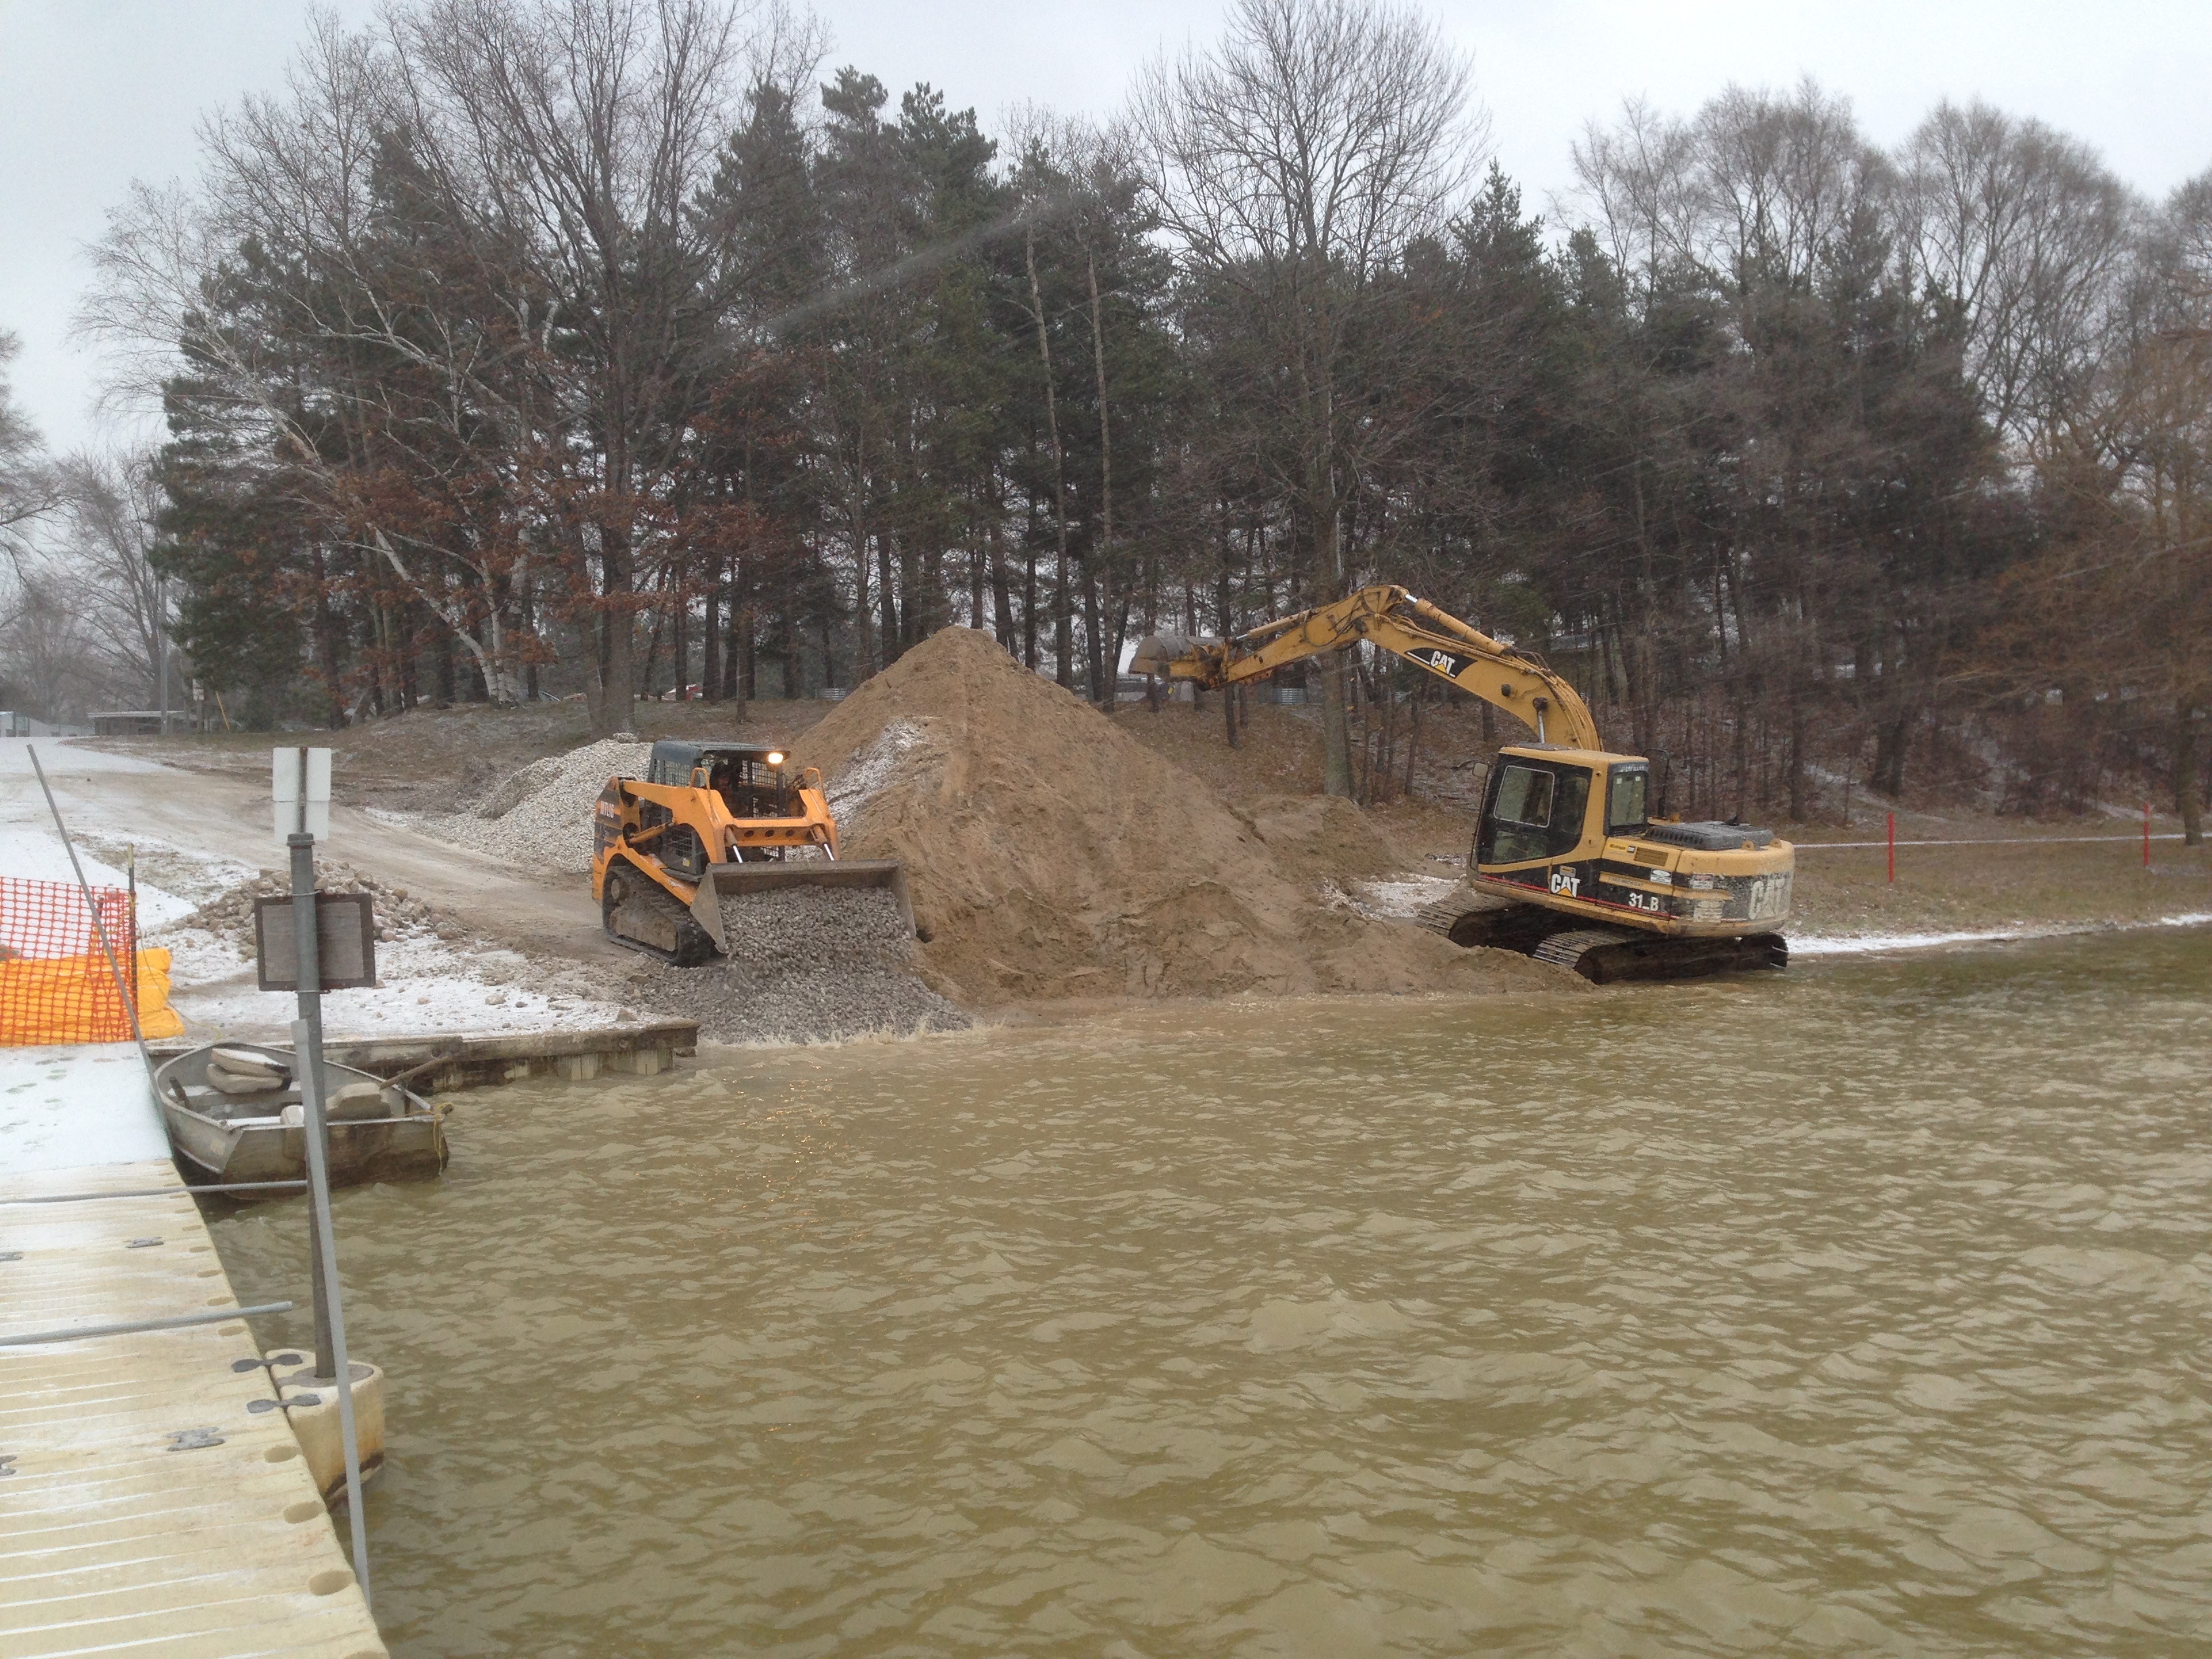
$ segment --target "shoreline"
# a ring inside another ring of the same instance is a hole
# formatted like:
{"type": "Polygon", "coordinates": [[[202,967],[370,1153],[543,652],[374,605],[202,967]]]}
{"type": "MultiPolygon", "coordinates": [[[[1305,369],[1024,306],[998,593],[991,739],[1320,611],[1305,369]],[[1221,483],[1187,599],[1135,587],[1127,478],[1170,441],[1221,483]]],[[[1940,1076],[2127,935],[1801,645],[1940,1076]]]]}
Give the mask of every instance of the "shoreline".
{"type": "Polygon", "coordinates": [[[1939,933],[1784,935],[1790,939],[1793,959],[1909,952],[1978,945],[2021,943],[2048,939],[2153,931],[2162,928],[2212,927],[2212,912],[2186,912],[2147,920],[2116,920],[2045,926],[2021,922],[1996,930],[1939,933]]]}

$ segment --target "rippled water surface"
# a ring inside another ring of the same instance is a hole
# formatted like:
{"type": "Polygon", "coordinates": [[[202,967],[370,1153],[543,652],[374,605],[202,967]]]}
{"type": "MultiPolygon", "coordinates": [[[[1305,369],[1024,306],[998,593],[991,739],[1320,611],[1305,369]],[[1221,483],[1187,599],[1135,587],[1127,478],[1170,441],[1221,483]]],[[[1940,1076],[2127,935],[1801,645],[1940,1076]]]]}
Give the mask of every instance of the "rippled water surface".
{"type": "MultiPolygon", "coordinates": [[[[339,1220],[356,1349],[390,1369],[392,1460],[370,1507],[379,1614],[398,1655],[1684,1653],[2183,1654],[2212,1638],[2212,1411],[2208,1411],[2212,938],[2178,933],[1811,967],[1781,978],[1498,1004],[1322,1003],[1180,1013],[893,1046],[759,1054],[671,1078],[530,1085],[459,1097],[446,1180],[342,1194],[339,1220]]],[[[242,1296],[305,1295],[298,1206],[262,1206],[216,1228],[242,1296]]]]}

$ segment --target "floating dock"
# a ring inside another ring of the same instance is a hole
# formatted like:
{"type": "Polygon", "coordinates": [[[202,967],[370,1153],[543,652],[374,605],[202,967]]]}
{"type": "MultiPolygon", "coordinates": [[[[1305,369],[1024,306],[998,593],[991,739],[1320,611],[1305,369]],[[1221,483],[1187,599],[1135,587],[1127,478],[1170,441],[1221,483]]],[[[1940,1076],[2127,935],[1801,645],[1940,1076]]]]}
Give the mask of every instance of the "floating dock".
{"type": "Polygon", "coordinates": [[[134,1653],[193,1659],[271,1655],[380,1659],[386,1652],[342,1543],[277,1396],[276,1382],[239,1309],[196,1203],[176,1174],[137,1051],[129,1047],[0,1050],[0,1338],[132,1322],[203,1318],[192,1326],[0,1346],[0,1652],[12,1658],[134,1653]]]}

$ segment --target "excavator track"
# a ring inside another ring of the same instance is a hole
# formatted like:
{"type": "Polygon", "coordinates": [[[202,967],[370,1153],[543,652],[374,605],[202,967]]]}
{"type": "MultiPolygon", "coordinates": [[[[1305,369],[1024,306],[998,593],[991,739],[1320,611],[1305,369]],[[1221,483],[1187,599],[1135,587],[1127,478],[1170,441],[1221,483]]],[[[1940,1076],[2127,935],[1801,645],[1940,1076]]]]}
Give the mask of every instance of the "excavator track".
{"type": "Polygon", "coordinates": [[[1692,979],[1733,972],[1784,968],[1788,960],[1787,941],[1778,933],[1712,939],[1672,938],[1611,927],[1559,928],[1558,915],[1543,908],[1462,888],[1425,907],[1415,918],[1421,927],[1465,948],[1503,948],[1570,969],[1595,982],[1692,979]]]}
{"type": "Polygon", "coordinates": [[[1607,929],[1577,929],[1548,935],[1530,953],[1534,959],[1573,970],[1597,983],[1606,982],[1614,975],[1604,970],[1613,963],[1607,951],[1632,944],[1634,937],[1624,932],[1607,929]]]}
{"type": "Polygon", "coordinates": [[[680,967],[699,967],[714,960],[717,954],[714,939],[687,908],[641,872],[617,861],[608,868],[602,902],[604,928],[610,939],[629,948],[680,967]]]}
{"type": "Polygon", "coordinates": [[[1557,922],[1551,914],[1536,907],[1479,892],[1463,886],[1426,906],[1416,915],[1418,925],[1464,948],[1496,948],[1530,954],[1557,922]]]}
{"type": "Polygon", "coordinates": [[[1784,969],[1788,960],[1787,941],[1778,933],[1717,939],[1665,938],[1607,928],[1581,928],[1551,933],[1529,953],[1536,959],[1571,969],[1594,983],[1701,978],[1731,972],[1784,969]]]}

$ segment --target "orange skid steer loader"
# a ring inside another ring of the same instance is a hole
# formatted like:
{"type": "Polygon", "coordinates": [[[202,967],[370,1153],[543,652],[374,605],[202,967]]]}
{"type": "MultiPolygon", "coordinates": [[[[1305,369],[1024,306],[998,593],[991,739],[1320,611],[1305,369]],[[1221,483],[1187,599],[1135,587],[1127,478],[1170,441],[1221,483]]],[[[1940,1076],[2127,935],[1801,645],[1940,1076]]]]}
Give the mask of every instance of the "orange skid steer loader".
{"type": "Polygon", "coordinates": [[[781,752],[763,745],[663,740],[653,744],[646,779],[611,778],[596,803],[593,888],[607,934],[619,943],[680,966],[701,966],[731,951],[723,921],[723,899],[795,886],[889,889],[910,929],[914,915],[903,866],[896,860],[841,860],[837,830],[816,769],[808,768],[793,781],[781,752]]]}

